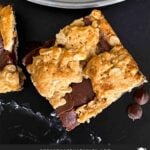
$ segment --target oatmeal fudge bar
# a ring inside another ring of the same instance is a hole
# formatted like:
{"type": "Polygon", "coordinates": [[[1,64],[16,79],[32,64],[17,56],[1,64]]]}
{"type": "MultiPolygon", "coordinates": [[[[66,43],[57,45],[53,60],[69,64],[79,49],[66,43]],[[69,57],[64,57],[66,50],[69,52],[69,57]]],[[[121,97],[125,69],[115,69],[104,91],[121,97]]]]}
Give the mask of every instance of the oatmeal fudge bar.
{"type": "Polygon", "coordinates": [[[34,85],[40,94],[47,99],[56,111],[64,127],[69,131],[73,129],[81,123],[88,121],[92,117],[94,117],[116,100],[124,93],[132,90],[132,88],[136,87],[147,81],[140,71],[136,63],[132,57],[122,45],[119,39],[100,11],[98,10],[93,10],[90,15],[76,20],[62,29],[60,31],[56,36],[55,42],[49,47],[45,48],[40,48],[31,52],[25,60],[31,56],[30,61],[24,61],[28,71],[31,75],[31,79],[34,85]]]}
{"type": "Polygon", "coordinates": [[[9,5],[6,6],[0,5],[0,93],[4,93],[14,91],[18,91],[22,89],[22,86],[24,78],[25,78],[22,72],[21,67],[20,69],[17,65],[16,67],[17,59],[17,52],[18,42],[17,33],[15,25],[15,19],[12,7],[9,5]]]}

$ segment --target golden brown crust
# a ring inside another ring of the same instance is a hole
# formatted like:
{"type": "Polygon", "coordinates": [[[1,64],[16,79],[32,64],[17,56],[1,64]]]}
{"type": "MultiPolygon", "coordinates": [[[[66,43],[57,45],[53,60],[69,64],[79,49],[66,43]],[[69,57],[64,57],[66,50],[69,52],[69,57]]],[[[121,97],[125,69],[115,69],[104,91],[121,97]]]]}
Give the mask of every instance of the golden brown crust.
{"type": "Polygon", "coordinates": [[[65,100],[63,98],[65,94],[71,92],[71,88],[69,86],[72,82],[77,83],[81,82],[82,80],[82,69],[80,65],[79,60],[82,60],[83,58],[82,54],[79,53],[79,54],[74,51],[76,50],[66,50],[62,48],[56,47],[52,47],[48,49],[41,49],[40,51],[40,55],[36,57],[34,57],[32,65],[28,65],[27,68],[28,72],[32,74],[31,78],[33,83],[41,95],[47,98],[53,106],[55,108],[64,104],[65,104],[65,100]]]}
{"type": "Polygon", "coordinates": [[[87,57],[88,58],[94,55],[95,55],[98,42],[100,42],[100,37],[103,36],[104,36],[107,41],[112,47],[116,45],[120,45],[121,44],[119,39],[116,35],[115,33],[102,14],[101,11],[97,10],[93,10],[89,16],[85,16],[91,21],[91,24],[87,26],[85,26],[84,22],[84,18],[81,18],[74,21],[69,25],[68,25],[62,29],[60,31],[56,36],[56,41],[55,45],[62,45],[67,49],[79,49],[83,51],[83,53],[85,53],[87,57]]]}
{"type": "Polygon", "coordinates": [[[145,80],[136,63],[132,57],[122,45],[119,39],[100,11],[98,10],[93,10],[89,16],[85,16],[89,19],[90,23],[91,24],[85,25],[84,18],[81,18],[74,21],[69,25],[60,30],[60,31],[56,36],[56,41],[53,47],[46,49],[41,49],[39,56],[34,57],[33,63],[27,66],[27,71],[31,74],[31,78],[33,83],[41,95],[47,98],[54,108],[56,108],[65,104],[66,100],[63,98],[65,94],[71,92],[70,83],[77,83],[81,82],[85,78],[90,78],[92,83],[93,89],[97,96],[91,101],[89,103],[77,108],[76,112],[78,116],[78,122],[83,123],[89,119],[95,116],[117,99],[125,92],[129,91],[133,88],[142,84],[145,80]],[[96,51],[98,43],[101,42],[101,37],[104,37],[108,44],[111,46],[112,50],[109,52],[101,52],[98,56],[96,51]],[[87,65],[83,67],[80,63],[80,61],[86,61],[87,65]],[[61,45],[62,48],[58,47],[61,45]]]}
{"type": "MultiPolygon", "coordinates": [[[[101,29],[103,26],[106,28],[107,32],[105,36],[108,41],[110,37],[114,36],[118,39],[113,31],[109,25],[110,24],[100,26],[102,21],[104,20],[103,16],[100,11],[95,10],[87,17],[91,20],[91,25],[85,26],[84,23],[84,18],[78,19],[69,25],[65,27],[56,35],[56,39],[55,46],[49,49],[44,50],[40,49],[40,55],[34,58],[32,64],[27,66],[27,71],[31,74],[31,78],[33,83],[41,95],[47,98],[50,102],[54,108],[56,108],[66,103],[65,99],[63,98],[65,94],[71,92],[71,88],[69,85],[72,83],[78,83],[82,81],[83,77],[83,72],[82,74],[83,69],[81,65],[80,66],[80,61],[84,61],[95,55],[98,42],[99,42],[101,34],[101,29]],[[65,48],[60,48],[59,45],[61,45],[65,48]],[[48,72],[44,70],[48,67],[48,72]],[[57,61],[54,59],[57,58],[57,61]],[[58,55],[57,57],[54,55],[58,55]],[[47,59],[47,61],[43,60],[47,59]]],[[[119,39],[115,44],[120,44],[119,39]]]]}
{"type": "Polygon", "coordinates": [[[5,6],[1,6],[0,13],[0,33],[2,37],[4,46],[4,49],[10,51],[8,52],[12,52],[14,41],[14,40],[17,35],[15,28],[15,19],[12,7],[9,5],[5,6]]]}
{"type": "MultiPolygon", "coordinates": [[[[16,50],[18,45],[17,32],[15,26],[15,19],[12,6],[9,5],[5,6],[1,6],[0,4],[0,35],[2,39],[3,44],[2,44],[5,51],[9,51],[10,55],[12,53],[16,53],[13,55],[16,55],[16,59],[17,59],[17,55],[16,50]]],[[[5,64],[7,65],[2,68],[0,68],[0,93],[5,93],[13,91],[18,91],[22,89],[23,81],[25,80],[25,76],[23,74],[21,69],[14,64],[5,64]]],[[[2,60],[0,60],[0,61],[4,61],[2,60]]],[[[0,58],[2,59],[2,57],[0,58]]]]}
{"type": "Polygon", "coordinates": [[[140,72],[138,67],[136,63],[129,53],[121,46],[115,46],[110,52],[106,52],[93,57],[88,63],[86,68],[85,69],[85,76],[90,78],[92,83],[93,89],[96,94],[96,98],[93,101],[86,105],[82,106],[77,109],[78,117],[78,121],[81,123],[85,122],[88,119],[95,116],[99,113],[105,108],[109,106],[110,104],[118,99],[124,93],[132,90],[133,87],[136,87],[145,82],[145,79],[141,72],[140,72]]]}
{"type": "Polygon", "coordinates": [[[25,78],[23,74],[22,73],[22,69],[20,68],[16,68],[16,66],[14,65],[8,65],[4,67],[2,71],[0,71],[0,93],[3,93],[15,91],[20,91],[22,88],[23,81],[25,78]]]}

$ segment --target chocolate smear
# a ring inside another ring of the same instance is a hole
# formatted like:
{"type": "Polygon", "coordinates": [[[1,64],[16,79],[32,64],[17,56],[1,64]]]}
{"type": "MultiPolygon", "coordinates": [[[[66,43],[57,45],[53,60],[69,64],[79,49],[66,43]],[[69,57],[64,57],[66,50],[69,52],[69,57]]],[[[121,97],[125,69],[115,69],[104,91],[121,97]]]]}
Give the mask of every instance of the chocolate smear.
{"type": "Polygon", "coordinates": [[[14,60],[15,62],[14,58],[13,53],[11,53],[8,51],[4,49],[2,37],[0,35],[0,69],[3,69],[6,65],[11,64],[13,64],[14,60]]]}
{"type": "Polygon", "coordinates": [[[22,63],[24,66],[29,65],[27,64],[32,64],[33,58],[34,57],[39,55],[39,50],[42,48],[48,48],[54,45],[55,39],[54,39],[47,41],[43,43],[41,42],[34,42],[36,41],[28,43],[26,47],[26,51],[28,52],[26,56],[23,58],[22,63]]]}
{"type": "Polygon", "coordinates": [[[0,69],[3,69],[6,65],[14,63],[13,62],[13,61],[11,57],[11,55],[8,51],[4,50],[1,52],[0,53],[0,69]]]}
{"type": "Polygon", "coordinates": [[[31,52],[30,52],[23,58],[22,63],[24,66],[29,65],[27,64],[32,64],[33,58],[34,57],[40,54],[39,53],[40,48],[36,48],[36,49],[31,50],[31,52]]]}

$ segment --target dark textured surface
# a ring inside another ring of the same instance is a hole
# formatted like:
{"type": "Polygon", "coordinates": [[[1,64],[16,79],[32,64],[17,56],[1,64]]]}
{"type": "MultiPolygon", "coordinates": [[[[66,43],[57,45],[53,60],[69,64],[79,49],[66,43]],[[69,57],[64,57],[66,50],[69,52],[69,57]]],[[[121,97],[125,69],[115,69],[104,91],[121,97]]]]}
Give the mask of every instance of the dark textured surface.
{"type": "MultiPolygon", "coordinates": [[[[150,133],[149,135],[150,127],[150,103],[143,106],[143,118],[134,122],[127,117],[126,108],[132,100],[132,96],[126,93],[121,99],[112,105],[101,114],[94,119],[92,119],[90,124],[81,125],[67,135],[71,138],[72,144],[83,144],[98,143],[94,139],[100,136],[102,140],[99,144],[136,144],[140,145],[149,144],[150,133]]],[[[102,9],[106,17],[115,30],[126,47],[137,61],[142,71],[147,77],[149,80],[150,76],[150,37],[149,39],[150,31],[150,0],[127,0],[126,2],[103,8],[102,9]]],[[[16,13],[17,27],[19,34],[20,47],[19,48],[19,56],[20,62],[25,53],[25,48],[24,48],[26,41],[31,41],[35,40],[40,41],[45,41],[52,37],[65,25],[69,23],[74,19],[88,14],[92,10],[68,10],[51,8],[29,3],[24,0],[0,0],[0,2],[10,2],[14,4],[16,13]]],[[[25,83],[24,90],[16,93],[11,93],[4,95],[0,95],[0,99],[6,101],[15,100],[20,104],[24,103],[30,105],[30,108],[35,112],[39,112],[46,116],[47,116],[53,111],[51,107],[37,92],[31,83],[29,77],[25,83]]],[[[10,133],[7,127],[11,128],[12,124],[11,123],[13,119],[14,124],[19,117],[19,113],[7,113],[2,111],[0,118],[0,143],[36,143],[29,139],[27,140],[23,140],[16,135],[17,132],[15,128],[10,133]]],[[[34,119],[27,119],[27,116],[21,115],[22,121],[18,124],[26,131],[25,129],[31,127],[31,133],[33,131],[40,141],[38,143],[51,143],[53,136],[49,137],[46,140],[41,134],[41,128],[45,128],[45,126],[39,123],[34,121],[34,119]]]]}

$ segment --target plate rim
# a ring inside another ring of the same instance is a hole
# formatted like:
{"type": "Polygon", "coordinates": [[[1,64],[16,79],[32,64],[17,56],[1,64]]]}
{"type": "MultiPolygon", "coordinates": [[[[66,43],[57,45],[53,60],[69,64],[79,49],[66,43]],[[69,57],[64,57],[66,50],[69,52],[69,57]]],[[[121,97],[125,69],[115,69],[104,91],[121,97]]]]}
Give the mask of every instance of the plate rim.
{"type": "Polygon", "coordinates": [[[78,3],[65,2],[61,2],[55,1],[55,2],[51,0],[47,1],[49,0],[28,0],[26,1],[38,4],[45,6],[53,7],[58,8],[73,9],[93,8],[106,6],[118,3],[125,1],[126,0],[107,0],[107,1],[105,0],[94,2],[78,3]]]}

